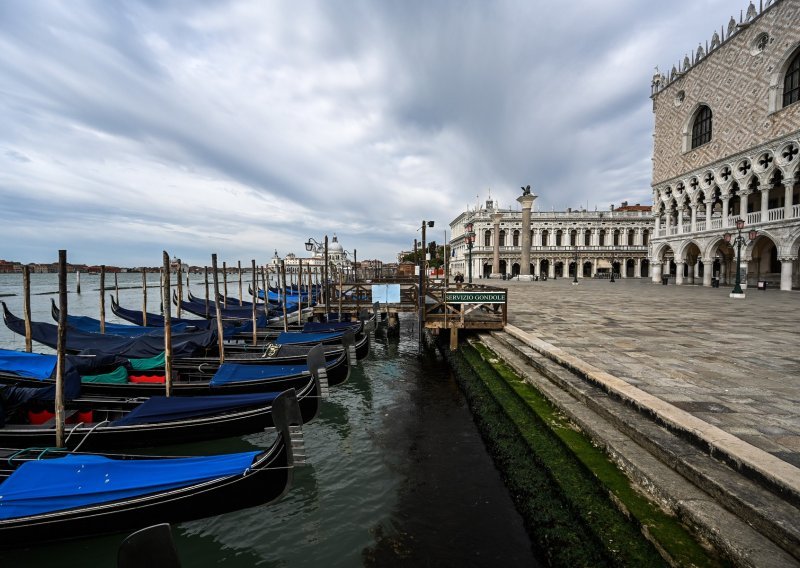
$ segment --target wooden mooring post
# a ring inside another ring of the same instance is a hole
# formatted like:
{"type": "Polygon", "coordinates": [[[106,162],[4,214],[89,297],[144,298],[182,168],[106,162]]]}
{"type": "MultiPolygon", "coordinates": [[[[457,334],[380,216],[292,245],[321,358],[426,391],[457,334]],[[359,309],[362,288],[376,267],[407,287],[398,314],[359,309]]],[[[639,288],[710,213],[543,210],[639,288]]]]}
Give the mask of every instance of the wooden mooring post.
{"type": "Polygon", "coordinates": [[[142,286],[143,302],[142,306],[143,324],[144,327],[147,327],[147,271],[143,267],[142,272],[142,286]]]}
{"type": "Polygon", "coordinates": [[[163,269],[162,292],[162,303],[166,304],[167,308],[163,310],[164,320],[164,335],[165,357],[165,384],[166,396],[170,396],[171,392],[172,362],[171,319],[170,299],[170,264],[168,252],[163,250],[163,269]]]}
{"type": "Polygon", "coordinates": [[[212,256],[212,272],[214,288],[214,296],[215,306],[217,325],[218,339],[219,359],[220,363],[224,363],[224,350],[223,329],[221,309],[220,303],[219,284],[217,265],[217,256],[215,252],[212,256]]]}
{"type": "Polygon", "coordinates": [[[240,260],[236,262],[238,266],[239,286],[239,305],[242,306],[243,304],[243,291],[242,268],[240,260]]]}
{"type": "Polygon", "coordinates": [[[64,424],[65,420],[64,401],[65,351],[68,307],[67,302],[67,250],[59,250],[58,270],[59,290],[59,311],[57,341],[56,386],[55,400],[56,446],[60,448],[64,447],[64,424]]]}
{"type": "Polygon", "coordinates": [[[23,310],[25,325],[25,349],[28,353],[32,352],[32,341],[31,318],[30,289],[30,269],[28,265],[23,265],[23,310]]]}
{"type": "Polygon", "coordinates": [[[252,338],[253,346],[257,346],[257,273],[256,260],[252,258],[252,287],[251,291],[252,299],[252,338]]]}
{"type": "MultiPolygon", "coordinates": [[[[227,308],[227,298],[228,294],[227,283],[227,266],[224,260],[222,264],[223,268],[223,306],[227,308]]],[[[218,290],[216,293],[218,294],[218,290]]]]}
{"type": "Polygon", "coordinates": [[[101,265],[100,270],[100,333],[103,334],[105,333],[105,265],[101,265]]]}

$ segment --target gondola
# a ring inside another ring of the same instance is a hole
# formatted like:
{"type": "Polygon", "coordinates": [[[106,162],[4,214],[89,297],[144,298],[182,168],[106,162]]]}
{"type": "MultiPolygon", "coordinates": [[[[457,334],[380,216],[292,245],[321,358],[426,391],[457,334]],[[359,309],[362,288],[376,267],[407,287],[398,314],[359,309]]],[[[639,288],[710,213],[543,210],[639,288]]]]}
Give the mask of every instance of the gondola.
{"type": "MultiPolygon", "coordinates": [[[[114,353],[125,357],[142,358],[153,357],[164,351],[164,337],[149,335],[137,337],[124,337],[90,333],[68,328],[66,332],[65,352],[74,354],[90,349],[105,353],[114,353]]],[[[176,334],[172,334],[172,349],[175,356],[204,354],[215,348],[217,341],[216,329],[176,334]]],[[[34,340],[54,349],[57,345],[58,329],[57,325],[41,322],[31,322],[31,335],[34,340]]],[[[2,305],[4,322],[9,329],[18,334],[25,336],[25,322],[11,313],[4,302],[0,302],[2,305]]]]}
{"type": "MultiPolygon", "coordinates": [[[[308,383],[312,368],[319,370],[323,391],[331,384],[340,384],[348,379],[350,370],[349,359],[345,351],[334,361],[326,361],[323,348],[318,350],[310,349],[307,354],[308,361],[304,364],[284,365],[255,364],[246,362],[200,363],[196,369],[177,369],[173,371],[170,394],[176,396],[200,396],[222,394],[239,394],[280,391],[292,388],[300,390],[308,383]]],[[[81,376],[80,387],[82,396],[122,398],[158,396],[165,393],[165,379],[163,370],[139,370],[131,371],[125,366],[116,366],[101,375],[81,376]]],[[[54,383],[55,356],[49,355],[27,354],[39,358],[35,372],[28,371],[26,362],[21,364],[16,356],[12,362],[16,370],[5,364],[2,355],[10,352],[0,349],[0,384],[9,384],[14,386],[35,388],[54,383]]]]}
{"type": "MultiPolygon", "coordinates": [[[[157,327],[145,327],[136,325],[118,324],[105,321],[102,328],[100,320],[86,316],[76,316],[67,314],[67,326],[82,332],[93,333],[101,333],[101,329],[107,335],[127,337],[138,337],[145,335],[163,336],[163,326],[157,327]]],[[[171,333],[182,333],[211,329],[206,325],[201,328],[184,322],[171,323],[171,333]]],[[[51,298],[51,316],[55,322],[59,322],[60,310],[56,305],[54,299],[51,298]]]]}
{"type": "Polygon", "coordinates": [[[285,397],[274,400],[273,415],[278,435],[267,451],[185,458],[67,453],[49,451],[20,453],[14,450],[3,450],[0,454],[0,546],[8,547],[37,546],[47,542],[139,529],[157,523],[177,523],[221,514],[274,501],[283,495],[291,485],[294,467],[302,454],[302,421],[298,407],[285,397]]]}
{"type": "MultiPolygon", "coordinates": [[[[143,310],[133,310],[121,307],[112,295],[111,300],[111,307],[112,313],[121,319],[132,323],[138,326],[145,326],[143,310]]],[[[216,329],[216,320],[203,318],[201,319],[181,318],[171,317],[171,324],[184,323],[202,329],[216,329]]],[[[164,327],[164,315],[145,311],[147,320],[147,327],[164,327]]],[[[251,315],[246,318],[236,318],[230,322],[235,325],[239,325],[246,320],[251,320],[251,315]]],[[[225,324],[229,323],[226,319],[225,324]]]]}
{"type": "MultiPolygon", "coordinates": [[[[251,394],[190,397],[174,397],[156,396],[145,399],[79,398],[65,402],[65,444],[67,448],[89,451],[104,451],[205,441],[254,433],[273,426],[272,409],[274,401],[282,393],[268,392],[251,394]]],[[[7,386],[0,386],[0,400],[12,397],[17,398],[14,411],[5,410],[6,422],[0,428],[0,447],[16,448],[45,447],[53,443],[57,434],[52,402],[38,400],[23,403],[15,391],[31,391],[35,389],[7,386]]],[[[297,399],[304,424],[317,417],[323,395],[318,376],[312,376],[300,391],[283,391],[297,399]]]]}

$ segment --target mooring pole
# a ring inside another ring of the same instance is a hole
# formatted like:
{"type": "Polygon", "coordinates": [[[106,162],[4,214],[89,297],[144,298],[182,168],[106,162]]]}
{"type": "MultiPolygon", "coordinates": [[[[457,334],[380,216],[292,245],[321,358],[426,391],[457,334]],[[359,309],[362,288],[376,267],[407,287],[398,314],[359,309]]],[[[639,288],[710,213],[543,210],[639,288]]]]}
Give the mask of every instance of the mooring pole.
{"type": "Polygon", "coordinates": [[[59,278],[59,313],[57,339],[56,388],[55,399],[56,444],[59,448],[64,447],[64,385],[65,363],[65,349],[67,325],[67,271],[66,266],[67,250],[59,250],[58,270],[59,278]]]}
{"type": "Polygon", "coordinates": [[[243,288],[242,273],[241,260],[237,261],[238,268],[239,284],[239,305],[242,306],[243,304],[243,288]]]}
{"type": "Polygon", "coordinates": [[[218,338],[219,358],[220,363],[224,363],[224,349],[222,317],[221,311],[220,300],[218,275],[217,264],[217,256],[215,252],[212,256],[212,270],[214,289],[215,308],[216,312],[218,338]]]}
{"type": "Polygon", "coordinates": [[[118,277],[118,273],[114,271],[115,294],[115,300],[118,305],[119,301],[119,292],[118,277]]]}
{"type": "Polygon", "coordinates": [[[176,277],[176,285],[177,289],[178,301],[176,311],[176,315],[179,319],[182,314],[181,307],[181,303],[183,298],[182,271],[182,260],[177,258],[176,277]]]}
{"type": "Polygon", "coordinates": [[[147,327],[147,272],[146,268],[142,267],[142,284],[143,302],[142,306],[143,324],[144,327],[147,327]]]}
{"type": "Polygon", "coordinates": [[[210,319],[209,300],[209,287],[208,270],[208,266],[204,266],[205,282],[205,315],[206,319],[210,319]]]}
{"type": "Polygon", "coordinates": [[[76,269],[76,292],[77,294],[81,294],[81,292],[80,269],[76,269]]]}
{"type": "Polygon", "coordinates": [[[283,321],[284,331],[288,331],[288,322],[287,305],[286,282],[286,276],[284,260],[282,258],[280,261],[280,274],[282,282],[283,294],[283,321]]]}
{"type": "Polygon", "coordinates": [[[105,333],[105,265],[101,265],[100,270],[100,333],[103,334],[105,333]]]}
{"type": "Polygon", "coordinates": [[[302,259],[298,259],[298,293],[297,291],[298,299],[298,304],[297,308],[298,316],[298,325],[302,324],[302,286],[302,259]]]}
{"type": "Polygon", "coordinates": [[[227,285],[227,266],[224,260],[222,264],[223,266],[223,306],[227,308],[227,298],[228,294],[227,285]]]}
{"type": "Polygon", "coordinates": [[[25,349],[28,353],[32,352],[31,314],[30,293],[30,269],[28,265],[23,265],[23,311],[25,323],[25,349]]]}
{"type": "Polygon", "coordinates": [[[162,303],[166,304],[167,309],[163,311],[164,319],[164,335],[165,357],[165,386],[166,396],[170,396],[171,392],[172,364],[171,317],[170,300],[170,262],[168,253],[163,250],[163,271],[162,294],[162,303]]]}
{"type": "Polygon", "coordinates": [[[255,259],[252,259],[252,329],[253,327],[252,334],[253,346],[257,346],[257,268],[255,259]]]}

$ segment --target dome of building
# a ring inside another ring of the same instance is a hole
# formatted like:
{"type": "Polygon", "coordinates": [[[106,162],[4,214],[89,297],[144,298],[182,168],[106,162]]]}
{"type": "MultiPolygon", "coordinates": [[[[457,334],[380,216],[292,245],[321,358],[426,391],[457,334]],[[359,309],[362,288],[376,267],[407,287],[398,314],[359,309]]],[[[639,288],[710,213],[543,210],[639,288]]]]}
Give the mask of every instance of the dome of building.
{"type": "Polygon", "coordinates": [[[342,254],[344,249],[340,243],[339,243],[336,235],[334,235],[331,242],[330,242],[328,247],[329,253],[337,253],[342,254]]]}

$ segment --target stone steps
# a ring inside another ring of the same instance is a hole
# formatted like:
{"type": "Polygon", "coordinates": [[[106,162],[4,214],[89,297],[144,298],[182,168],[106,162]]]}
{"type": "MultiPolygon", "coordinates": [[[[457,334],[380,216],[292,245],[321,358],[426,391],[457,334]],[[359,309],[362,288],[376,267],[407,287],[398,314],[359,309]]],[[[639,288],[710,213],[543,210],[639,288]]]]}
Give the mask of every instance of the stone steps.
{"type": "Polygon", "coordinates": [[[495,332],[482,335],[480,339],[557,406],[618,464],[638,486],[698,534],[738,565],[765,567],[800,566],[800,512],[792,502],[775,494],[775,487],[758,475],[749,476],[711,455],[708,448],[698,446],[695,432],[680,432],[681,427],[674,420],[664,421],[647,405],[640,406],[625,400],[575,371],[554,361],[546,346],[526,339],[524,334],[495,332]]]}

